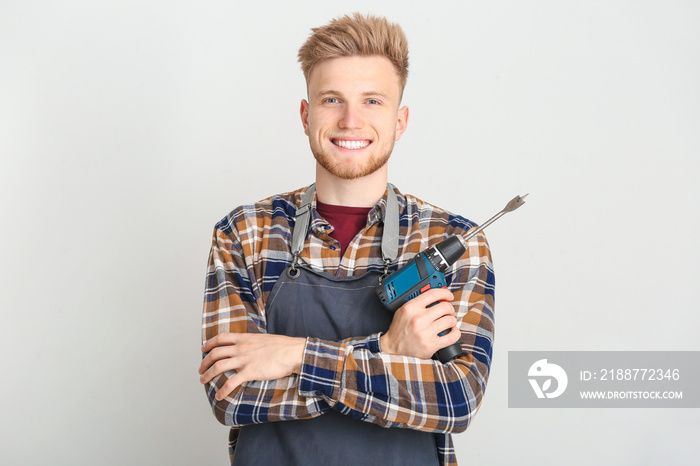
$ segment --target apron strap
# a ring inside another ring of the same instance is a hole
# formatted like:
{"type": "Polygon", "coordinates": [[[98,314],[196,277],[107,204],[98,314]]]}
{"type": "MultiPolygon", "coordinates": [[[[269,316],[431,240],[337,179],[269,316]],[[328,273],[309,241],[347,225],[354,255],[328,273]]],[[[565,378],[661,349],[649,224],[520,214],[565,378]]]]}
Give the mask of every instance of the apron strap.
{"type": "Polygon", "coordinates": [[[311,218],[311,204],[313,200],[315,192],[315,184],[312,184],[307,190],[302,200],[301,206],[296,211],[295,218],[295,225],[293,231],[291,250],[293,255],[295,258],[301,253],[308,230],[311,218]]]}
{"type": "MultiPolygon", "coordinates": [[[[381,246],[384,265],[384,274],[386,275],[389,266],[398,256],[399,228],[399,219],[398,202],[396,194],[392,185],[387,183],[387,188],[388,192],[381,246]]],[[[290,278],[294,278],[299,275],[298,267],[299,257],[304,245],[311,219],[311,204],[314,198],[315,192],[315,184],[311,184],[304,195],[300,206],[297,210],[295,216],[295,225],[293,230],[292,239],[291,250],[293,257],[291,267],[287,270],[287,274],[290,278]]]]}
{"type": "Polygon", "coordinates": [[[384,226],[381,245],[383,258],[384,262],[389,264],[395,260],[398,256],[399,230],[399,213],[397,196],[391,184],[387,184],[388,193],[386,206],[384,226]]]}

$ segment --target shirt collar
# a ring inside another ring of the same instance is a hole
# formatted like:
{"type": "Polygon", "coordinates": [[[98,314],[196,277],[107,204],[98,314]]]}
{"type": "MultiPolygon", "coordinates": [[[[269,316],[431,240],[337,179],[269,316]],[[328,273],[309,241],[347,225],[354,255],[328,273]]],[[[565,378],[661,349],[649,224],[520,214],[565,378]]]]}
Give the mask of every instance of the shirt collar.
{"type": "MultiPolygon", "coordinates": [[[[375,206],[368,214],[368,224],[373,224],[385,220],[387,204],[388,188],[382,197],[375,206]]],[[[392,184],[393,189],[396,194],[400,217],[404,213],[406,205],[406,199],[396,187],[392,184]]]]}

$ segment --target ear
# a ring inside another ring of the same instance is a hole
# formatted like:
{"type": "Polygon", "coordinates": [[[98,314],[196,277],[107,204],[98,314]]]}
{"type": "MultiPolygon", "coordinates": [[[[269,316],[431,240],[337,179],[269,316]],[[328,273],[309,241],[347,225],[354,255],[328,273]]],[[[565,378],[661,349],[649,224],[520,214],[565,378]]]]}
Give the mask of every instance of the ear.
{"type": "Polygon", "coordinates": [[[399,140],[406,129],[408,123],[409,113],[409,109],[406,105],[398,110],[397,119],[396,133],[395,137],[395,141],[399,140]]]}
{"type": "Polygon", "coordinates": [[[302,99],[300,109],[300,114],[302,123],[304,128],[304,132],[307,136],[309,135],[308,128],[309,103],[304,99],[302,99]]]}

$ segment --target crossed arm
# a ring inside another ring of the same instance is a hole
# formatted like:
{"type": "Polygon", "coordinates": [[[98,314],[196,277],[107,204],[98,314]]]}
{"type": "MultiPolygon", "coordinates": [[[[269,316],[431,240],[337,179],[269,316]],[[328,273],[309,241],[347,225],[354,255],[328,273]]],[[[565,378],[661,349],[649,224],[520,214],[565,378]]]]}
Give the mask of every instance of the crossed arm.
{"type": "MultiPolygon", "coordinates": [[[[221,401],[244,382],[259,380],[272,380],[301,373],[303,364],[306,339],[266,333],[222,333],[207,341],[202,347],[202,352],[207,354],[201,363],[199,370],[201,383],[207,384],[215,377],[230,371],[236,371],[216,393],[215,398],[221,401]]],[[[389,330],[380,337],[380,346],[385,353],[425,359],[429,359],[437,350],[457,342],[461,335],[457,326],[456,312],[450,303],[454,297],[452,293],[446,289],[433,289],[412,300],[396,312],[389,330]],[[448,334],[441,336],[437,334],[447,329],[452,329],[448,334]],[[438,305],[427,307],[437,301],[442,301],[438,305]]]]}
{"type": "Polygon", "coordinates": [[[231,425],[315,417],[330,409],[386,427],[397,426],[437,432],[460,431],[466,428],[480,402],[487,379],[491,350],[493,279],[487,247],[483,238],[473,244],[467,258],[456,266],[452,284],[454,293],[443,289],[430,290],[398,310],[386,334],[334,342],[266,334],[260,308],[259,291],[253,277],[253,264],[246,264],[241,245],[221,232],[215,232],[209,266],[208,296],[205,306],[205,341],[202,350],[205,354],[200,367],[201,381],[206,386],[215,413],[221,422],[231,425]],[[429,359],[435,351],[459,340],[466,351],[463,356],[446,365],[429,359]],[[452,301],[427,308],[429,304],[441,300],[452,301]],[[437,333],[451,327],[447,335],[438,338],[437,333]]]}

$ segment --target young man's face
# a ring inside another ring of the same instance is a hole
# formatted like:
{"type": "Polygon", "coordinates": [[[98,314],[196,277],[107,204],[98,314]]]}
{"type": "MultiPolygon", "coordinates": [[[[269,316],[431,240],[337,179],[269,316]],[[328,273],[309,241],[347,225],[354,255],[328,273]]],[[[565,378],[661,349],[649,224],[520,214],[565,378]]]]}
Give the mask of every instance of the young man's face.
{"type": "Polygon", "coordinates": [[[316,65],[310,74],[307,85],[309,101],[303,100],[301,106],[301,116],[305,132],[309,137],[311,149],[318,163],[331,174],[342,179],[356,179],[373,173],[385,165],[393,149],[394,144],[405,131],[408,117],[408,107],[399,108],[401,91],[398,74],[389,60],[383,56],[366,57],[347,57],[325,60],[316,65]]]}

